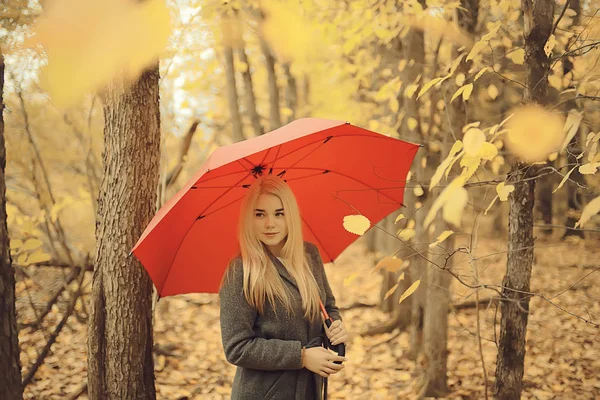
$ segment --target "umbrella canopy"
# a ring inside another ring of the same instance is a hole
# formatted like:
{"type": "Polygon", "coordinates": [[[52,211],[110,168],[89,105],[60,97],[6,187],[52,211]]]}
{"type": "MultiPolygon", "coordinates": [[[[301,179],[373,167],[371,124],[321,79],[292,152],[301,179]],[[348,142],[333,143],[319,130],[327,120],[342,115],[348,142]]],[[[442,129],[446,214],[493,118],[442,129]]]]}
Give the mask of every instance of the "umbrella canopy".
{"type": "Polygon", "coordinates": [[[238,253],[237,226],[241,201],[253,181],[262,174],[275,174],[286,180],[296,197],[302,218],[304,239],[317,245],[324,262],[331,262],[358,237],[343,228],[343,218],[348,215],[362,214],[374,224],[402,206],[406,177],[419,146],[357,127],[345,122],[322,119],[307,118],[294,121],[269,133],[215,150],[191,179],[156,213],[132,251],[148,271],[161,297],[187,293],[218,293],[220,281],[230,259],[238,253]]]}

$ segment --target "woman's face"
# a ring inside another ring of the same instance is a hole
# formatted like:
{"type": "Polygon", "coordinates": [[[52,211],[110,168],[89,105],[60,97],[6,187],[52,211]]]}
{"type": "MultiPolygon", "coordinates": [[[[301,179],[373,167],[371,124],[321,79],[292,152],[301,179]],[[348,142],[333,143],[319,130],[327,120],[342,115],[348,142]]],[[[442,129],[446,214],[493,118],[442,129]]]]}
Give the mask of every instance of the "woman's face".
{"type": "Polygon", "coordinates": [[[279,197],[268,193],[264,193],[259,195],[254,211],[253,224],[256,236],[269,248],[274,255],[280,256],[288,231],[282,203],[279,197]]]}

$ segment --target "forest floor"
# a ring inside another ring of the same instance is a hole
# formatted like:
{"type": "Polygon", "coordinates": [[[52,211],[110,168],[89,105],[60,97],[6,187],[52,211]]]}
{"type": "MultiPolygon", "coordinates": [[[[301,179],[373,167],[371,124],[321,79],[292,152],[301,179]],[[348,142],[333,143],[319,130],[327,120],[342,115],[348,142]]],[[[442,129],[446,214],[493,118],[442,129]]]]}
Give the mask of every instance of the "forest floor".
{"type": "MultiPolygon", "coordinates": [[[[523,399],[600,399],[600,330],[569,313],[600,323],[600,244],[599,240],[571,241],[537,238],[531,290],[553,300],[555,305],[538,296],[531,298],[525,365],[523,399]]],[[[221,341],[217,295],[197,294],[162,299],[157,308],[155,328],[155,363],[157,398],[162,399],[228,399],[235,368],[224,359],[221,341]]],[[[407,357],[409,334],[397,331],[373,336],[359,336],[360,331],[386,322],[390,316],[375,307],[350,308],[342,313],[351,336],[345,369],[329,380],[329,399],[413,399],[419,384],[419,367],[407,357]]],[[[79,399],[85,399],[87,327],[84,320],[71,317],[33,380],[25,389],[25,399],[70,399],[80,392],[79,399]]],[[[448,371],[449,399],[484,399],[486,387],[477,337],[477,313],[475,308],[452,310],[449,314],[448,371]]],[[[382,276],[378,273],[372,273],[376,256],[366,251],[364,245],[358,242],[343,253],[335,264],[326,264],[326,270],[339,306],[346,307],[355,303],[378,304],[382,276]]],[[[500,314],[494,303],[484,301],[497,294],[490,290],[481,292],[480,319],[482,353],[487,375],[487,389],[491,399],[497,351],[495,340],[499,335],[500,314]]],[[[506,260],[506,241],[489,238],[480,240],[474,253],[482,283],[500,285],[505,272],[506,260]]],[[[48,316],[42,330],[23,329],[20,334],[21,356],[24,373],[36,359],[65,309],[58,304],[48,316]]],[[[452,302],[456,304],[475,299],[473,292],[454,280],[451,289],[452,302]]],[[[471,267],[466,256],[458,254],[454,267],[455,273],[472,276],[471,267]]],[[[17,285],[18,309],[24,310],[29,303],[25,281],[17,285]]],[[[457,236],[457,242],[466,241],[468,236],[457,236]]],[[[24,311],[19,321],[29,316],[24,311]]]]}

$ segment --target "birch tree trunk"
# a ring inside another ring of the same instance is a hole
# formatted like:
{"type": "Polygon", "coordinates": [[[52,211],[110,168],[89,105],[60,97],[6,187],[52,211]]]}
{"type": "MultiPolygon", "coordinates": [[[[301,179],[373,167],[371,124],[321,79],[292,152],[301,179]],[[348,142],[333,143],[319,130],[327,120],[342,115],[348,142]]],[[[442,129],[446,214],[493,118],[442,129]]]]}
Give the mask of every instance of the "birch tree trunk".
{"type": "Polygon", "coordinates": [[[89,397],[94,400],[122,400],[155,399],[153,358],[152,295],[152,282],[141,264],[130,252],[155,212],[159,171],[160,143],[159,74],[158,65],[145,71],[137,81],[126,91],[116,83],[109,86],[104,108],[105,121],[103,162],[104,174],[99,196],[96,230],[97,244],[90,309],[88,351],[88,387],[89,397]]]}
{"type": "Polygon", "coordinates": [[[244,140],[242,123],[239,111],[239,107],[235,73],[234,58],[233,50],[230,44],[226,43],[224,45],[224,54],[227,94],[232,130],[232,138],[233,142],[238,142],[244,140]]]}
{"type": "Polygon", "coordinates": [[[254,133],[257,136],[264,134],[264,131],[260,121],[260,117],[257,111],[256,100],[254,93],[252,78],[249,61],[245,50],[245,46],[242,41],[242,46],[237,49],[241,62],[246,64],[246,69],[242,73],[246,103],[246,109],[249,114],[254,133]]]}
{"type": "Polygon", "coordinates": [[[279,89],[277,83],[277,79],[275,69],[275,59],[270,48],[264,38],[261,35],[260,39],[260,43],[263,54],[265,58],[265,66],[267,71],[269,98],[269,115],[270,131],[281,127],[280,102],[279,89]]]}

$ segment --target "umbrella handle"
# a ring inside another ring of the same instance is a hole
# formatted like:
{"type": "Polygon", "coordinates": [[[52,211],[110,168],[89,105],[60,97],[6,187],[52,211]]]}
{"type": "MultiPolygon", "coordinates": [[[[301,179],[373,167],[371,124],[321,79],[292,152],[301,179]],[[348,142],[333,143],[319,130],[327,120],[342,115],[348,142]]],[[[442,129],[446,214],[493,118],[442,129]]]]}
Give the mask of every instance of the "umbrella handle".
{"type": "MultiPolygon", "coordinates": [[[[345,355],[345,345],[344,343],[340,343],[336,345],[332,345],[329,341],[329,340],[326,336],[327,347],[333,350],[340,356],[344,357],[345,355]]],[[[325,323],[329,329],[330,325],[331,326],[333,321],[329,316],[321,301],[320,302],[321,311],[325,320],[325,323]]],[[[337,364],[342,364],[341,360],[333,362],[337,364]]]]}

